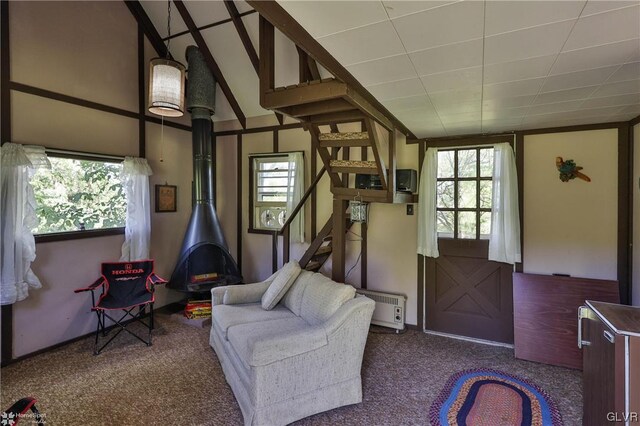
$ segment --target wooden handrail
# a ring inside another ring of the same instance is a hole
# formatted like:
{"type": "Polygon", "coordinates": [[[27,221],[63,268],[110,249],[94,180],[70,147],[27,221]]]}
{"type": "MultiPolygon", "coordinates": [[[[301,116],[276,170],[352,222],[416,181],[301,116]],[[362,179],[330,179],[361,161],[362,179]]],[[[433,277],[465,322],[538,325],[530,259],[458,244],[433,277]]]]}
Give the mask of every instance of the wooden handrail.
{"type": "MultiPolygon", "coordinates": [[[[288,228],[297,215],[303,207],[305,202],[311,194],[326,171],[326,167],[324,165],[313,181],[285,223],[279,231],[276,231],[278,236],[284,234],[286,228],[288,228]]],[[[285,242],[286,245],[289,242],[285,242]]]]}

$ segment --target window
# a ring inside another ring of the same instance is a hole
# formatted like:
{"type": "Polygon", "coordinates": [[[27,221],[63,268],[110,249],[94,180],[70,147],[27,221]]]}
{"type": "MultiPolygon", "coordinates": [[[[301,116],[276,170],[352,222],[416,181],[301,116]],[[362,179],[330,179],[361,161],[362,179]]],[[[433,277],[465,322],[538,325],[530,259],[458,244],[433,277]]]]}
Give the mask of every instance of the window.
{"type": "MultiPolygon", "coordinates": [[[[271,231],[281,229],[287,219],[287,202],[292,199],[298,173],[295,166],[295,162],[291,161],[289,154],[250,155],[252,193],[251,198],[252,225],[250,231],[271,231]]],[[[302,169],[299,175],[303,175],[302,169]]]]}
{"type": "Polygon", "coordinates": [[[438,150],[437,185],[437,226],[438,236],[442,238],[471,239],[489,239],[491,224],[493,155],[493,148],[473,148],[471,149],[438,150]]]}
{"type": "Polygon", "coordinates": [[[126,225],[126,199],[120,176],[122,171],[122,161],[78,157],[57,157],[49,152],[49,159],[51,163],[51,170],[41,170],[37,172],[32,181],[37,207],[36,213],[40,222],[34,230],[34,234],[63,233],[77,231],[120,228],[126,225]]]}

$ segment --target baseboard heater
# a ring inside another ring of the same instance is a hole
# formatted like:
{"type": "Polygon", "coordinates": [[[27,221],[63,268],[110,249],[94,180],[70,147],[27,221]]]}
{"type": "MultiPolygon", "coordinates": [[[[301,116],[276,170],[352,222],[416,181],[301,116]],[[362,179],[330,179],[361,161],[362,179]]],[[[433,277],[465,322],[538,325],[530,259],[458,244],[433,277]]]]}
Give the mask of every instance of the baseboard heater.
{"type": "Polygon", "coordinates": [[[357,289],[356,292],[372,299],[375,303],[375,308],[371,323],[376,325],[393,328],[399,330],[404,330],[405,324],[406,296],[397,294],[393,294],[367,290],[357,289]]]}

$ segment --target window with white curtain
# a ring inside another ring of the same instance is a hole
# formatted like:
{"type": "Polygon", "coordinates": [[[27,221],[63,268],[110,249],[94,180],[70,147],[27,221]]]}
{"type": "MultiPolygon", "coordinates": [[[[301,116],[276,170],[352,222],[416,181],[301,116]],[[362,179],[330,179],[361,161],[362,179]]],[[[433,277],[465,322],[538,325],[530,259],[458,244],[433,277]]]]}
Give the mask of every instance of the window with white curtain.
{"type": "Polygon", "coordinates": [[[492,189],[493,157],[493,147],[481,148],[442,149],[437,152],[437,172],[436,215],[438,238],[473,239],[489,239],[491,228],[492,189]]]}

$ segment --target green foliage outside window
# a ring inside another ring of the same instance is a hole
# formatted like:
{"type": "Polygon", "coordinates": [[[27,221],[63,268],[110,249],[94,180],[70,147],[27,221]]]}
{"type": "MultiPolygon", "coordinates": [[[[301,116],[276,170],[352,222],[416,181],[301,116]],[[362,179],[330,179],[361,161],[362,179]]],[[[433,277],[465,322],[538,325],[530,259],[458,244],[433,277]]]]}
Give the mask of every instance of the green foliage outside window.
{"type": "Polygon", "coordinates": [[[32,180],[37,206],[37,216],[40,222],[33,233],[38,234],[121,227],[125,226],[126,216],[126,200],[121,179],[122,163],[114,163],[53,157],[49,157],[52,166],[50,170],[39,170],[32,180]]]}

